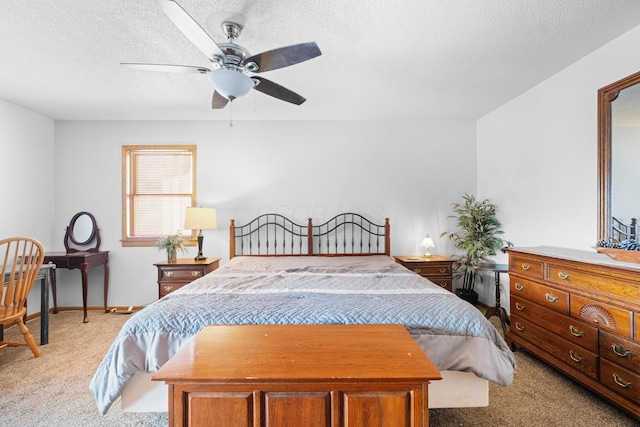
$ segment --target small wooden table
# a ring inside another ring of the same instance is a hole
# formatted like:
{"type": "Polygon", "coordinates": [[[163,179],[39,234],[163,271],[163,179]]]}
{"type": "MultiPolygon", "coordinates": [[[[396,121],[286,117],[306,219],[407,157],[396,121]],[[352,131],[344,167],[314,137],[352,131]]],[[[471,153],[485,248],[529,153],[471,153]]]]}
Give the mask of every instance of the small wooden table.
{"type": "Polygon", "coordinates": [[[220,258],[206,258],[202,260],[194,260],[194,258],[179,258],[175,262],[161,261],[154,264],[157,268],[158,280],[158,297],[161,298],[189,283],[215,270],[219,267],[220,258]]]}
{"type": "Polygon", "coordinates": [[[499,318],[504,333],[506,330],[506,325],[511,325],[505,308],[502,307],[500,303],[500,273],[508,273],[508,264],[478,264],[478,270],[483,271],[493,272],[495,279],[495,307],[488,307],[485,317],[488,319],[496,314],[499,318]]]}
{"type": "MultiPolygon", "coordinates": [[[[84,315],[83,322],[88,323],[87,306],[88,282],[88,272],[90,267],[104,265],[104,308],[105,312],[109,311],[107,306],[109,275],[108,255],[109,251],[102,251],[82,252],[54,252],[46,253],[44,259],[44,263],[48,263],[55,264],[57,268],[76,269],[80,269],[82,282],[82,291],[84,315]]],[[[58,313],[57,300],[57,290],[55,268],[52,272],[52,289],[54,304],[54,313],[58,313]]]]}
{"type": "Polygon", "coordinates": [[[428,383],[442,378],[439,372],[402,325],[216,325],[206,327],[188,343],[153,376],[153,380],[166,382],[169,387],[169,425],[174,426],[211,426],[224,427],[241,425],[250,426],[349,426],[382,425],[420,426],[428,425],[428,383]]]}
{"type": "Polygon", "coordinates": [[[452,292],[453,273],[452,268],[454,260],[448,257],[440,255],[420,256],[422,255],[406,256],[394,256],[396,262],[413,271],[428,279],[434,283],[452,292]]]}

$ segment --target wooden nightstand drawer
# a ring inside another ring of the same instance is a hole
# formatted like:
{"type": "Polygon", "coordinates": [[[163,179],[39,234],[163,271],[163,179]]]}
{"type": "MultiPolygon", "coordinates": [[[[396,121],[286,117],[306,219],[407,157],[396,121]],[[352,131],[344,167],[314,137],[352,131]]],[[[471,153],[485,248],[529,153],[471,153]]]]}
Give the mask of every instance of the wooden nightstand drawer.
{"type": "Polygon", "coordinates": [[[436,263],[434,262],[433,266],[428,263],[420,263],[412,264],[410,268],[415,272],[419,274],[427,277],[432,276],[450,276],[452,273],[452,267],[450,263],[436,263]]]}
{"type": "Polygon", "coordinates": [[[177,283],[161,283],[163,284],[159,284],[159,298],[161,298],[178,289],[188,283],[184,283],[181,284],[177,283]]]}
{"type": "Polygon", "coordinates": [[[154,264],[157,268],[158,272],[158,294],[160,298],[201,277],[218,268],[220,258],[208,258],[196,261],[192,258],[182,259],[177,260],[175,263],[161,262],[154,264]]]}
{"type": "Polygon", "coordinates": [[[195,266],[194,268],[184,269],[174,269],[169,267],[162,269],[162,276],[161,280],[174,281],[185,281],[189,282],[203,276],[205,269],[195,266]]]}

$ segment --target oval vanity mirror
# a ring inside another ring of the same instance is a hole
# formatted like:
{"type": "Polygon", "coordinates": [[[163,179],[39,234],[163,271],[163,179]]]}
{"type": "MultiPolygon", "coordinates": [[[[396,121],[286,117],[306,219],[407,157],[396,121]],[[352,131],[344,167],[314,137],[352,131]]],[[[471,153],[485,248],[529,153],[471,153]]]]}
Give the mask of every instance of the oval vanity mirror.
{"type": "Polygon", "coordinates": [[[98,227],[95,218],[91,213],[82,211],[74,215],[71,220],[65,234],[65,246],[68,252],[81,251],[98,251],[100,242],[98,227]],[[95,239],[95,246],[90,248],[83,248],[94,244],[95,239]]]}

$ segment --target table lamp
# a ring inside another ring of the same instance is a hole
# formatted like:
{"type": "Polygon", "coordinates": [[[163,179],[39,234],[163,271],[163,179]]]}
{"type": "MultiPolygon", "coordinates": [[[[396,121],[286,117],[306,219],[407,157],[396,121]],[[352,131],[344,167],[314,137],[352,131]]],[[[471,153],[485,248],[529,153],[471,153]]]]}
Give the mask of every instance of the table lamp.
{"type": "Polygon", "coordinates": [[[433,240],[428,236],[426,236],[422,241],[420,245],[422,247],[426,248],[426,253],[423,255],[426,257],[431,257],[432,255],[429,251],[429,249],[435,247],[433,240]]]}
{"type": "Polygon", "coordinates": [[[207,258],[202,253],[203,239],[204,237],[202,231],[204,229],[216,229],[217,225],[216,208],[192,207],[186,207],[185,224],[184,228],[193,230],[195,229],[200,230],[197,237],[198,247],[198,254],[195,258],[195,260],[202,260],[207,258]]]}

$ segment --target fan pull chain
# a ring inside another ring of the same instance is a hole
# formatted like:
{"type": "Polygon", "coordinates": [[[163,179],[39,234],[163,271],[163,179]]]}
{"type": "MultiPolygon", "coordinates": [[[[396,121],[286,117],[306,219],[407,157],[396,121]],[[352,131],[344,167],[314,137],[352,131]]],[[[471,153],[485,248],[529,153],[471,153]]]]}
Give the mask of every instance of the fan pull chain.
{"type": "Polygon", "coordinates": [[[230,118],[229,127],[233,127],[233,102],[230,102],[230,118]]]}

